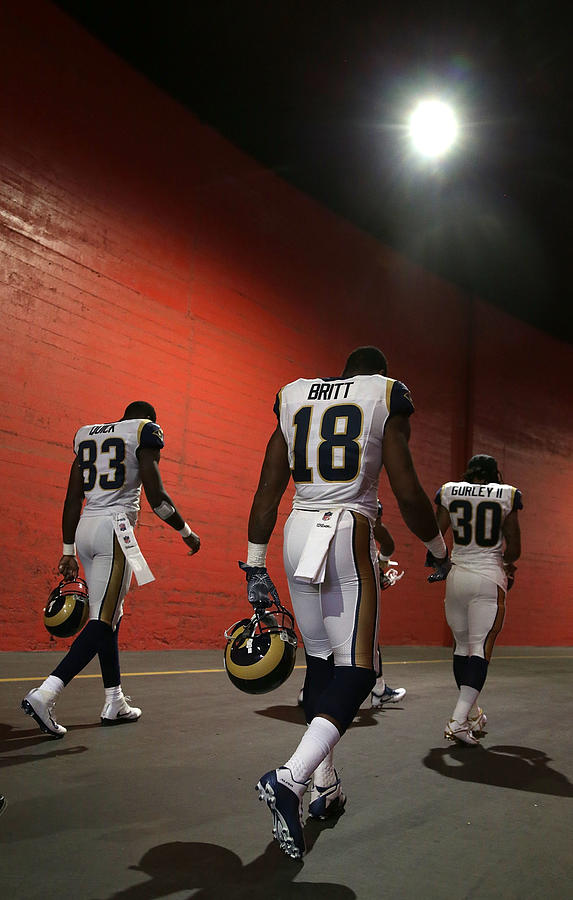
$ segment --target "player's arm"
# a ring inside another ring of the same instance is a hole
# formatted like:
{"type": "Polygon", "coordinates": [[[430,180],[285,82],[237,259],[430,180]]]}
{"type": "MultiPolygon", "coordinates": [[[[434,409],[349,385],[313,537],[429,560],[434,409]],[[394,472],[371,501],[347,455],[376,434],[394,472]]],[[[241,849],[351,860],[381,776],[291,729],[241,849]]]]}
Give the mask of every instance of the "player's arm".
{"type": "Polygon", "coordinates": [[[395,547],[394,541],[390,533],[386,527],[381,521],[380,517],[378,517],[375,522],[373,529],[374,537],[379,545],[381,555],[389,559],[394,551],[395,547]]]}
{"type": "Polygon", "coordinates": [[[521,541],[520,528],[517,510],[513,510],[507,516],[503,524],[502,529],[503,536],[505,540],[505,547],[503,555],[503,562],[507,572],[512,574],[515,570],[515,563],[519,558],[521,554],[521,541]]]}
{"type": "Polygon", "coordinates": [[[442,580],[447,574],[449,566],[447,549],[437,523],[431,502],[418,480],[409,448],[410,425],[408,416],[402,412],[390,417],[386,423],[382,446],[384,462],[392,490],[396,498],[402,516],[406,525],[425,545],[428,551],[428,564],[436,566],[436,573],[429,577],[433,580],[442,580]],[[438,564],[443,561],[441,570],[438,564]]]}
{"type": "Polygon", "coordinates": [[[278,593],[266,570],[266,560],[267,546],[275,526],[280,502],[288,484],[290,476],[287,446],[279,424],[267,444],[258,485],[252,503],[248,526],[248,550],[246,563],[239,562],[239,567],[246,573],[248,601],[256,608],[260,606],[267,607],[272,604],[268,597],[279,603],[278,593]]]}
{"type": "Polygon", "coordinates": [[[200,547],[200,540],[176,509],[175,505],[164,487],[159,469],[160,450],[156,448],[140,447],[137,452],[139,464],[139,472],[146,497],[155,514],[178,532],[189,547],[192,554],[197,552],[200,547]]]}
{"type": "Polygon", "coordinates": [[[268,543],[275,526],[280,502],[290,479],[290,471],[287,446],[279,425],[278,424],[267,445],[257,489],[255,493],[250,513],[248,527],[248,538],[249,542],[263,545],[268,543]]]}
{"type": "Polygon", "coordinates": [[[443,506],[439,504],[437,511],[437,520],[439,529],[444,537],[448,530],[450,528],[451,522],[450,516],[448,510],[443,506]]]}
{"type": "Polygon", "coordinates": [[[67,490],[63,509],[62,520],[63,554],[58,565],[58,570],[66,580],[75,579],[78,575],[78,566],[75,547],[75,535],[81,513],[84,497],[83,474],[75,456],[70,471],[67,490]]]}
{"type": "Polygon", "coordinates": [[[409,418],[401,413],[390,417],[386,424],[383,441],[383,459],[392,490],[395,496],[405,523],[410,530],[424,543],[430,542],[440,534],[431,502],[418,480],[409,448],[410,428],[409,418]]]}

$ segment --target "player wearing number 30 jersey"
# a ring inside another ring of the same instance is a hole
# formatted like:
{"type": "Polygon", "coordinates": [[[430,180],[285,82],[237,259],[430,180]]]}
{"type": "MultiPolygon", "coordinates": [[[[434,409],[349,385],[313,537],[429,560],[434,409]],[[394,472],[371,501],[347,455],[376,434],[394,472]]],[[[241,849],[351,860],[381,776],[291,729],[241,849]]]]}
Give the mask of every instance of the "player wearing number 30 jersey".
{"type": "Polygon", "coordinates": [[[484,684],[495,640],[503,625],[506,592],[513,582],[516,561],[521,552],[518,512],[522,507],[521,492],[514,487],[503,482],[494,458],[481,453],[470,460],[462,481],[445,483],[436,494],[438,524],[444,535],[451,525],[453,535],[452,568],[447,578],[445,604],[446,617],[455,639],[454,656],[454,674],[459,691],[458,700],[445,732],[446,738],[474,745],[479,741],[476,736],[483,728],[487,718],[476,702],[484,684]]]}

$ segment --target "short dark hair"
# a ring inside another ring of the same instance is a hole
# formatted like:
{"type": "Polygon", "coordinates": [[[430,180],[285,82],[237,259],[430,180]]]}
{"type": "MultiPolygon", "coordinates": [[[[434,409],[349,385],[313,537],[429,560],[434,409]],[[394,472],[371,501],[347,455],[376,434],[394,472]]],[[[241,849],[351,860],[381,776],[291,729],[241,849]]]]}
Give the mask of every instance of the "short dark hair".
{"type": "Polygon", "coordinates": [[[156,423],[156,413],[154,407],[149,403],[145,401],[134,401],[127,406],[123,414],[122,419],[146,418],[156,423]]]}
{"type": "Polygon", "coordinates": [[[488,483],[494,483],[492,482],[502,483],[503,479],[499,471],[496,459],[491,456],[484,454],[476,454],[468,462],[467,469],[463,476],[463,480],[472,483],[476,481],[484,481],[488,483]]]}
{"type": "Polygon", "coordinates": [[[385,376],[387,372],[387,361],[385,356],[380,349],[374,346],[363,346],[357,348],[351,352],[346,362],[343,373],[343,377],[355,374],[375,374],[382,371],[385,376]]]}

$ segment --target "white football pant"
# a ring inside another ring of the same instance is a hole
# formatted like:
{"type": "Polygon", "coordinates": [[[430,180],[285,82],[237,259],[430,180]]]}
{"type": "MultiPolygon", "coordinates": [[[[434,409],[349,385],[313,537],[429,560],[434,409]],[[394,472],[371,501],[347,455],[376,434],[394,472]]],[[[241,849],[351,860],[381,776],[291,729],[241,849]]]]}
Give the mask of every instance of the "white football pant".
{"type": "Polygon", "coordinates": [[[113,516],[108,515],[100,516],[81,516],[76,533],[76,544],[78,555],[84,570],[89,592],[89,618],[103,621],[115,628],[123,612],[123,600],[129,588],[132,571],[121,549],[114,530],[113,516]]]}
{"type": "Polygon", "coordinates": [[[465,656],[478,656],[490,660],[496,638],[502,628],[505,611],[505,592],[492,580],[470,570],[453,565],[446,581],[445,610],[446,618],[455,639],[455,654],[465,656]]]}
{"type": "Polygon", "coordinates": [[[341,513],[336,531],[329,548],[324,582],[320,585],[297,582],[293,577],[310,531],[316,521],[316,511],[293,510],[285,525],[283,555],[293,609],[308,655],[325,659],[333,653],[336,666],[353,666],[378,669],[377,643],[379,612],[379,579],[376,547],[369,518],[346,509],[341,513]]]}

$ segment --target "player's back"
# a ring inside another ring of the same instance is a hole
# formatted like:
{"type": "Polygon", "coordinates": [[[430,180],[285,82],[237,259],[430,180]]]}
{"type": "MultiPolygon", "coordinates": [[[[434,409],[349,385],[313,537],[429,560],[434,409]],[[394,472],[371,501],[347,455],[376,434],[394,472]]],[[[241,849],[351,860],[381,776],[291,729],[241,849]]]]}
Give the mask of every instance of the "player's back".
{"type": "Polygon", "coordinates": [[[74,448],[83,477],[86,504],[82,515],[100,515],[117,511],[125,511],[134,523],[140,506],[141,482],[137,452],[140,447],[148,447],[160,449],[164,446],[162,430],[159,425],[147,419],[123,419],[116,422],[87,425],[80,428],[75,435],[74,448]]]}
{"type": "Polygon", "coordinates": [[[503,551],[503,523],[509,513],[522,508],[521,492],[511,485],[494,482],[487,484],[463,482],[448,482],[441,487],[436,497],[436,502],[448,510],[453,534],[452,563],[467,568],[493,580],[501,586],[505,585],[505,578],[502,561],[503,551]]]}
{"type": "Polygon", "coordinates": [[[393,412],[412,412],[413,408],[407,389],[401,382],[376,374],[336,378],[299,379],[287,385],[279,392],[275,409],[288,448],[289,462],[296,487],[294,508],[326,508],[330,506],[343,506],[363,513],[372,519],[376,518],[378,481],[382,463],[382,443],[386,421],[393,412]]]}

